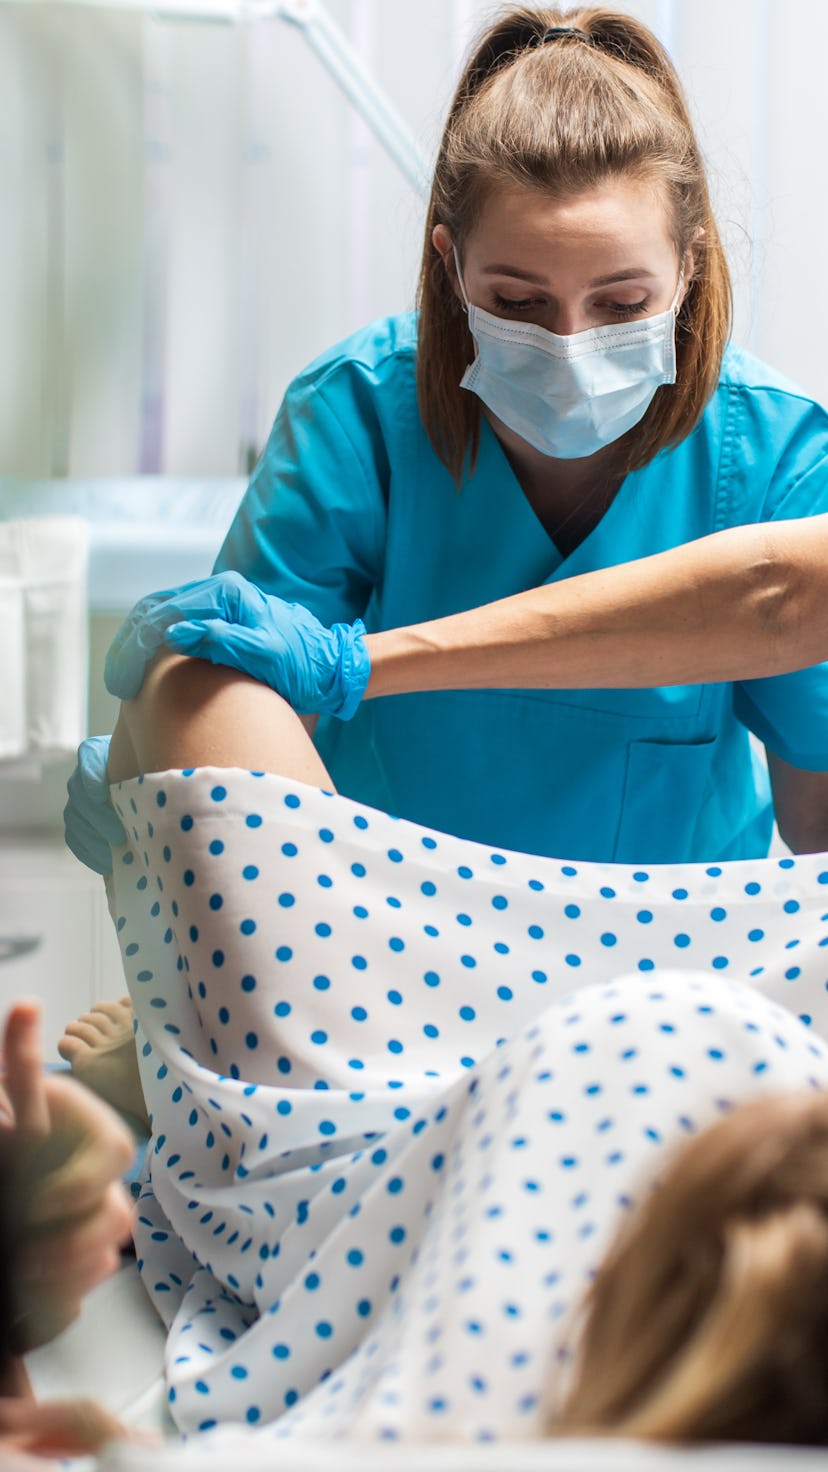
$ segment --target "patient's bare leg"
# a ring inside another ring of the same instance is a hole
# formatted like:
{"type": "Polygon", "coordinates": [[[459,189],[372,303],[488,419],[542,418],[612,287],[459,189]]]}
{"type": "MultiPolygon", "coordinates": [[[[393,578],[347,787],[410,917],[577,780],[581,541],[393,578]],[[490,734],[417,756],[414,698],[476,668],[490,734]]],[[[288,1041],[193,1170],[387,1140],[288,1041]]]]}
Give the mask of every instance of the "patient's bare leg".
{"type": "MultiPolygon", "coordinates": [[[[136,699],[123,704],[110,747],[109,774],[112,781],[123,781],[147,772],[210,765],[269,771],[333,791],[333,784],[299,717],[279,695],[243,674],[202,661],[166,653],[153,664],[136,699]]],[[[120,1110],[145,1122],[147,1117],[137,1064],[129,997],[118,1002],[102,1003],[68,1026],[57,1047],[80,1080],[120,1110]]]]}
{"type": "Polygon", "coordinates": [[[148,772],[209,765],[267,771],[333,791],[331,780],[300,718],[282,697],[266,686],[237,671],[180,655],[164,654],[150,668],[137,698],[123,704],[110,749],[109,778],[116,782],[148,772]]]}

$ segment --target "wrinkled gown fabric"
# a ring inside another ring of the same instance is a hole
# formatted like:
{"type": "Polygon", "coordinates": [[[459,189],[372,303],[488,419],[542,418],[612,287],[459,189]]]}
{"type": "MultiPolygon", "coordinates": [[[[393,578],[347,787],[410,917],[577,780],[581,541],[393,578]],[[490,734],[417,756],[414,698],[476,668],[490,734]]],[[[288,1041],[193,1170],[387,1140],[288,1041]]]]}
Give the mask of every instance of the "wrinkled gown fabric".
{"type": "Polygon", "coordinates": [[[168,1327],[167,1368],[171,1414],[184,1433],[240,1422],[272,1437],[467,1438],[536,1437],[561,1401],[576,1340],[579,1302],[620,1220],[646,1195],[674,1147],[740,1100],[764,1092],[828,1085],[828,857],[643,868],[540,858],[462,841],[278,776],[205,768],[145,776],[111,788],[129,839],[115,854],[109,893],[134,1006],[142,1081],[154,1129],[135,1233],[143,1280],[168,1327]]]}

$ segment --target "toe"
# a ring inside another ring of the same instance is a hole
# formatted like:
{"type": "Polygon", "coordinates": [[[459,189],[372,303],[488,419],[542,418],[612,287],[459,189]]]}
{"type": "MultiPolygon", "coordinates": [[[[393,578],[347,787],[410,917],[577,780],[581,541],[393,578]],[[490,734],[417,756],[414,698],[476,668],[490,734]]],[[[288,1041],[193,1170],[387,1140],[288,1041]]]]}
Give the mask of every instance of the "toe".
{"type": "Polygon", "coordinates": [[[101,1029],[95,1021],[87,1016],[82,1016],[66,1026],[66,1035],[72,1037],[93,1048],[101,1043],[101,1029]]]}
{"type": "Polygon", "coordinates": [[[101,1018],[105,1018],[109,1029],[114,1025],[121,1029],[127,1024],[131,1028],[132,1012],[131,1007],[126,1007],[119,1001],[111,1001],[97,1004],[93,1011],[101,1018]]]}

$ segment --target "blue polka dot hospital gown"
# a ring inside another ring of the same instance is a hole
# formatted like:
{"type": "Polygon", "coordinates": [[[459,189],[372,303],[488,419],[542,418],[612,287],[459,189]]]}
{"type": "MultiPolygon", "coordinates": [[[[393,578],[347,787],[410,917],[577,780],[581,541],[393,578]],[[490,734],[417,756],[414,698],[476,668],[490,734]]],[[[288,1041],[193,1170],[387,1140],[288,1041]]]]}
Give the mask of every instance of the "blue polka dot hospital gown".
{"type": "Polygon", "coordinates": [[[135,1233],[144,1282],[166,1325],[170,1413],[185,1434],[239,1422],[271,1438],[473,1439],[538,1437],[565,1390],[579,1302],[619,1222],[649,1190],[674,1147],[740,1100],[759,1093],[828,1083],[828,860],[823,856],[645,868],[538,858],[459,840],[276,776],[207,768],[146,776],[111,788],[129,839],[116,853],[110,895],[135,1012],[141,1076],[154,1129],[135,1233]]]}

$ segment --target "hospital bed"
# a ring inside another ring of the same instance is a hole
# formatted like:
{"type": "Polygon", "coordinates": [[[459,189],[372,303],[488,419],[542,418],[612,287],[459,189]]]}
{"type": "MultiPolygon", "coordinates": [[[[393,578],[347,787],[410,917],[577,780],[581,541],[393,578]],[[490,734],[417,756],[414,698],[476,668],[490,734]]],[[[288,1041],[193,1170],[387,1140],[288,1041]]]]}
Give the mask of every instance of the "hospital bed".
{"type": "MultiPolygon", "coordinates": [[[[404,1446],[391,1447],[333,1444],[260,1443],[241,1431],[235,1448],[231,1428],[211,1450],[209,1441],[203,1445],[112,1445],[100,1459],[73,1465],[98,1472],[228,1472],[242,1461],[246,1472],[361,1472],[702,1472],[826,1472],[828,1450],[734,1445],[682,1450],[615,1440],[570,1439],[540,1443],[404,1446]]],[[[91,1395],[96,1397],[129,1426],[170,1438],[173,1429],[166,1414],[162,1372],[164,1335],[132,1265],[99,1287],[88,1297],[81,1318],[52,1344],[30,1354],[27,1363],[33,1387],[39,1396],[91,1395]]]]}

